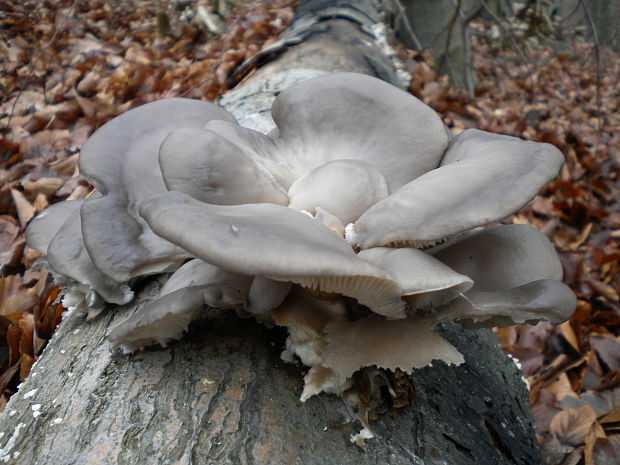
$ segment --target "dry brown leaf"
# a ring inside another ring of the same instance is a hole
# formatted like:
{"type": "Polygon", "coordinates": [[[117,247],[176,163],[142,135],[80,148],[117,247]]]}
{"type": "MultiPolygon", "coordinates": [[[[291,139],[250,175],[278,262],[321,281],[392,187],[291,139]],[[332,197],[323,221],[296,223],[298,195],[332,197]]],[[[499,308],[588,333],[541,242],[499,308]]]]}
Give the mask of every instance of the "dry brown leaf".
{"type": "Polygon", "coordinates": [[[39,193],[36,197],[34,201],[33,205],[37,213],[39,213],[43,211],[49,204],[49,203],[46,197],[43,193],[39,193]]]}
{"type": "Polygon", "coordinates": [[[620,371],[620,341],[614,337],[608,336],[593,336],[590,340],[592,346],[600,358],[607,366],[611,371],[620,371]]]}
{"type": "Polygon", "coordinates": [[[592,229],[593,223],[589,223],[582,231],[576,241],[572,243],[567,246],[571,249],[575,250],[579,248],[587,239],[592,229]]]}
{"type": "Polygon", "coordinates": [[[603,392],[596,392],[590,391],[580,395],[578,398],[572,397],[565,397],[558,401],[562,409],[571,408],[575,409],[585,405],[589,405],[594,409],[598,417],[608,414],[618,405],[620,405],[620,386],[612,390],[607,390],[603,392]]]}
{"type": "Polygon", "coordinates": [[[26,353],[22,353],[21,357],[19,374],[19,378],[20,382],[24,381],[30,372],[35,359],[26,353]]]}
{"type": "Polygon", "coordinates": [[[598,465],[618,465],[620,457],[620,434],[617,434],[610,436],[606,439],[597,439],[593,449],[592,460],[593,464],[598,465]]]}
{"type": "Polygon", "coordinates": [[[22,186],[26,195],[27,195],[31,198],[35,198],[37,195],[42,194],[47,197],[51,196],[55,192],[63,185],[65,181],[60,178],[56,178],[44,177],[34,181],[29,181],[22,183],[22,186]]]}
{"type": "Polygon", "coordinates": [[[30,310],[38,303],[39,297],[30,289],[24,289],[16,294],[4,299],[0,304],[0,315],[4,315],[4,316],[17,313],[22,313],[30,310]]]}
{"type": "Polygon", "coordinates": [[[54,169],[59,175],[64,176],[69,176],[73,175],[77,167],[79,157],[78,153],[64,159],[50,164],[50,167],[54,169]]]}
{"type": "Polygon", "coordinates": [[[576,447],[584,444],[586,437],[589,433],[596,418],[596,414],[592,407],[586,405],[576,409],[567,409],[557,414],[551,422],[549,430],[551,434],[555,436],[561,443],[576,447]]]}
{"type": "Polygon", "coordinates": [[[586,444],[584,449],[584,453],[585,465],[596,465],[596,463],[593,454],[595,448],[598,441],[603,440],[607,440],[607,437],[600,425],[595,421],[590,432],[586,438],[586,444]]]}
{"type": "Polygon", "coordinates": [[[4,278],[0,278],[0,305],[6,299],[10,297],[19,293],[22,282],[21,278],[16,275],[11,275],[4,278]]]}
{"type": "Polygon", "coordinates": [[[21,192],[16,189],[10,189],[11,194],[17,213],[22,229],[24,229],[30,220],[35,216],[36,210],[33,205],[29,202],[21,192]]]}
{"type": "Polygon", "coordinates": [[[611,286],[597,279],[591,278],[584,280],[592,290],[598,294],[606,298],[611,301],[616,302],[620,301],[620,297],[617,291],[611,286]]]}
{"type": "Polygon", "coordinates": [[[11,246],[14,242],[19,233],[19,228],[16,220],[8,215],[0,215],[0,251],[7,251],[11,246]]]}
{"type": "Polygon", "coordinates": [[[566,321],[559,326],[562,335],[571,346],[578,355],[580,352],[579,343],[576,335],[571,326],[570,321],[566,321]]]}

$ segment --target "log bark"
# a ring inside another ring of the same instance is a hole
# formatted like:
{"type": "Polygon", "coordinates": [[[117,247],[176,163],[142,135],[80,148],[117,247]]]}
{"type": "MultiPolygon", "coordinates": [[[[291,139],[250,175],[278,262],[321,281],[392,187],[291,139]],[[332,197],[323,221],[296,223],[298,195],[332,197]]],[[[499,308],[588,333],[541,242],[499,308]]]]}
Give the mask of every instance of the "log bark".
{"type": "MultiPolygon", "coordinates": [[[[453,324],[441,328],[447,339],[465,355],[466,364],[456,367],[439,363],[415,372],[409,381],[413,389],[411,405],[386,413],[371,423],[378,437],[368,441],[364,451],[348,440],[361,427],[342,400],[325,394],[300,403],[303,367],[280,361],[285,335],[281,329],[268,329],[232,313],[212,309],[191,326],[188,336],[164,349],[148,349],[130,356],[111,351],[105,337],[110,328],[156,297],[163,278],[143,282],[134,302],[124,307],[111,307],[98,320],[88,323],[73,315],[65,318],[29,376],[0,415],[0,463],[23,464],[119,464],[459,464],[541,464],[534,436],[525,385],[516,366],[499,349],[491,331],[468,332],[453,324]]],[[[313,1],[301,3],[294,25],[280,41],[258,57],[259,70],[237,90],[229,93],[221,102],[245,124],[265,131],[272,124],[267,112],[276,93],[298,81],[329,71],[354,71],[372,74],[402,86],[401,72],[383,42],[379,11],[371,1],[356,1],[342,2],[313,1]]]]}

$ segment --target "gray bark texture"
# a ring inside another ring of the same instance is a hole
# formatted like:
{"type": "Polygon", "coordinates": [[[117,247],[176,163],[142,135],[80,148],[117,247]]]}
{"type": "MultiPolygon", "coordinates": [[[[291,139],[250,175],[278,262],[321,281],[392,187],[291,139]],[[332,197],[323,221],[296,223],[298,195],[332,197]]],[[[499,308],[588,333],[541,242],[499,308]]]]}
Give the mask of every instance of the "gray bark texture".
{"type": "MultiPolygon", "coordinates": [[[[541,462],[534,436],[525,386],[515,365],[499,349],[491,331],[468,332],[453,324],[442,328],[445,337],[465,355],[466,364],[456,367],[438,363],[415,372],[408,381],[411,393],[410,405],[389,411],[371,423],[378,437],[367,442],[365,450],[351,444],[348,438],[361,428],[341,398],[319,394],[304,403],[299,402],[304,368],[280,361],[285,335],[281,329],[266,329],[250,319],[241,319],[233,313],[209,309],[203,318],[191,325],[188,336],[164,349],[148,349],[129,356],[110,351],[106,336],[110,328],[156,297],[163,279],[152,279],[142,283],[134,302],[124,307],[112,307],[94,322],[86,322],[74,315],[65,318],[29,376],[0,415],[0,463],[32,465],[183,464],[344,464],[512,464],[535,465],[541,462]]],[[[302,2],[294,24],[279,42],[257,58],[261,69],[237,90],[229,93],[221,102],[240,118],[242,124],[269,130],[268,108],[276,92],[294,83],[328,71],[356,71],[375,75],[399,85],[402,76],[384,45],[379,13],[370,1],[327,2],[302,2]]]]}

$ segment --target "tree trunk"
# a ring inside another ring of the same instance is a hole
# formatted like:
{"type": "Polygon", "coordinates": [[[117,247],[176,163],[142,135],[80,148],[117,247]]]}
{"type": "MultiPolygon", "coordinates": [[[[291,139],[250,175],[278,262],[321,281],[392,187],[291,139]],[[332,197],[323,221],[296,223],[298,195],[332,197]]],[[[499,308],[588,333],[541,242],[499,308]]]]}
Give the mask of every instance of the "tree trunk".
{"type": "MultiPolygon", "coordinates": [[[[365,451],[350,443],[349,437],[361,428],[343,401],[331,395],[319,395],[300,403],[303,367],[284,363],[279,358],[285,336],[281,329],[265,329],[253,320],[239,319],[234,313],[212,310],[191,326],[188,336],[164,350],[150,349],[128,356],[110,351],[105,334],[138,307],[155,298],[162,281],[155,279],[143,283],[134,302],[124,307],[112,307],[96,321],[86,323],[74,315],[65,318],[29,376],[0,417],[0,463],[25,464],[257,464],[530,464],[541,463],[533,432],[525,386],[515,365],[499,349],[491,331],[468,332],[453,324],[442,328],[446,338],[465,355],[466,364],[456,367],[438,363],[415,372],[410,381],[413,388],[411,405],[381,416],[371,423],[378,437],[367,442],[365,451]]],[[[259,64],[268,61],[242,87],[226,95],[221,102],[246,125],[265,130],[271,126],[268,110],[276,93],[294,83],[330,71],[355,71],[377,75],[398,85],[402,83],[398,69],[385,46],[378,12],[370,1],[351,0],[347,2],[311,1],[300,6],[295,22],[282,39],[259,57],[259,64]]]]}

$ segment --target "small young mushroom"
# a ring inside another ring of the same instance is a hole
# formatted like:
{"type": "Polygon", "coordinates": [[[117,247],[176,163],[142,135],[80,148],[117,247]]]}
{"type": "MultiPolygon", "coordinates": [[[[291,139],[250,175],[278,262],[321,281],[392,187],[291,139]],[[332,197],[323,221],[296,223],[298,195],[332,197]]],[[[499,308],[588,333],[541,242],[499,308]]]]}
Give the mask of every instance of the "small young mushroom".
{"type": "Polygon", "coordinates": [[[378,201],[388,195],[387,182],[380,172],[364,161],[358,160],[335,160],[324,164],[300,177],[290,187],[288,193],[290,200],[289,207],[298,210],[303,210],[315,213],[317,206],[336,216],[343,224],[354,222],[361,214],[378,201]]]}

